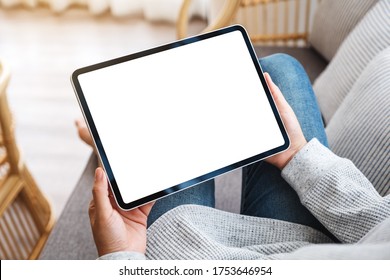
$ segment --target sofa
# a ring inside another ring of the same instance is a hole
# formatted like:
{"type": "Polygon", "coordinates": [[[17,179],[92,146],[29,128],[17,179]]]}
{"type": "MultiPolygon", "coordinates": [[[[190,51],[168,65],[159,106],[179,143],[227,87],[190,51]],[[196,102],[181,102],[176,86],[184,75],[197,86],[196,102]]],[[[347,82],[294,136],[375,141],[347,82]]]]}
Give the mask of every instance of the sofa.
{"type": "MultiPolygon", "coordinates": [[[[287,53],[302,63],[313,85],[322,113],[331,150],[338,155],[350,159],[372,183],[381,196],[390,195],[390,2],[386,0],[344,0],[322,0],[315,13],[309,40],[311,46],[303,48],[285,47],[254,46],[258,56],[265,56],[275,53],[287,53]]],[[[95,259],[97,255],[89,223],[88,210],[94,171],[97,165],[97,158],[92,154],[82,175],[63,211],[42,252],[40,259],[95,259]]],[[[230,212],[240,212],[241,170],[237,170],[216,178],[216,207],[230,212]]]]}

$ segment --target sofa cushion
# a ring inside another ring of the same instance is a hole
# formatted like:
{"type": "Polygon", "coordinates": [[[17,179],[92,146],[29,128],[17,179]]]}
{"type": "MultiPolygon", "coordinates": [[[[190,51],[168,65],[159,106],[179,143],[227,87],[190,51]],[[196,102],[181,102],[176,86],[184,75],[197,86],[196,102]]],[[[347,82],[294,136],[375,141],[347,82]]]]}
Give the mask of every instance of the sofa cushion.
{"type": "Polygon", "coordinates": [[[372,62],[367,66],[343,102],[330,122],[326,129],[330,147],[337,155],[350,159],[362,172],[370,181],[382,196],[390,193],[390,127],[389,123],[390,117],[390,47],[388,47],[374,58],[372,62]]]}
{"type": "Polygon", "coordinates": [[[329,61],[332,59],[340,45],[347,36],[370,9],[379,0],[363,0],[365,1],[357,0],[322,0],[318,5],[313,20],[313,24],[309,39],[312,46],[329,61]]]}
{"type": "Polygon", "coordinates": [[[390,1],[386,0],[381,0],[370,10],[362,20],[345,40],[324,72],[318,78],[315,82],[313,87],[319,102],[320,108],[326,123],[328,123],[348,93],[367,65],[377,54],[390,45],[390,1]]]}
{"type": "Polygon", "coordinates": [[[92,260],[98,257],[97,250],[93,238],[88,212],[89,203],[92,198],[91,188],[94,180],[94,172],[97,166],[97,157],[92,154],[83,172],[82,176],[77,184],[50,235],[39,257],[42,260],[92,260]]]}

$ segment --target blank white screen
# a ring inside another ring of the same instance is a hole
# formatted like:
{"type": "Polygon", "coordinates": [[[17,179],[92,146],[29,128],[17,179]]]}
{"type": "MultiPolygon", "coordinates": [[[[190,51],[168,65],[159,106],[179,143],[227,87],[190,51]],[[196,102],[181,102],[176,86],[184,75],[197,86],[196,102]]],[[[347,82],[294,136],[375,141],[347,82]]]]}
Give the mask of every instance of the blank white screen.
{"type": "Polygon", "coordinates": [[[124,202],[128,203],[264,152],[284,144],[284,140],[270,106],[242,35],[238,30],[226,34],[126,62],[79,75],[79,82],[93,119],[124,202]]]}

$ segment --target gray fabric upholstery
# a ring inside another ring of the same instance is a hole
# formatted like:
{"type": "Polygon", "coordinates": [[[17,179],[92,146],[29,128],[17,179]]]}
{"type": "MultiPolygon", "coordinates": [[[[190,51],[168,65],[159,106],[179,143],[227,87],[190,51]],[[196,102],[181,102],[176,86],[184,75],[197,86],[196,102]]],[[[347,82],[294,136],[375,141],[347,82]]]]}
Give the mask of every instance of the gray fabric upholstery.
{"type": "Polygon", "coordinates": [[[340,156],[352,160],[359,170],[366,176],[376,189],[382,196],[390,194],[390,88],[390,46],[379,54],[378,54],[372,62],[368,65],[352,88],[332,119],[326,129],[330,146],[333,152],[340,156]]]}
{"type": "MultiPolygon", "coordinates": [[[[40,256],[40,259],[97,259],[97,252],[94,243],[90,226],[88,214],[88,207],[91,196],[91,188],[93,181],[94,171],[97,165],[96,157],[92,155],[81,177],[56,224],[40,256]]],[[[241,170],[237,170],[216,178],[216,208],[225,210],[229,212],[238,213],[240,208],[241,188],[241,170]]],[[[314,50],[308,48],[254,47],[258,56],[266,56],[275,53],[286,53],[291,55],[298,59],[303,65],[312,81],[326,66],[326,61],[317,54],[314,50]]]]}
{"type": "Polygon", "coordinates": [[[98,257],[91,230],[89,221],[88,212],[89,203],[92,196],[91,190],[93,184],[94,172],[97,165],[97,159],[93,154],[89,160],[79,181],[69,199],[52,232],[49,237],[47,242],[40,256],[40,259],[49,260],[72,260],[95,259],[98,257]]]}
{"type": "Polygon", "coordinates": [[[326,123],[329,123],[333,115],[351,89],[356,80],[357,80],[367,65],[377,54],[390,45],[390,1],[386,0],[381,0],[371,9],[341,45],[335,56],[326,69],[315,82],[313,87],[326,123]]]}
{"type": "Polygon", "coordinates": [[[322,0],[317,7],[316,12],[313,18],[313,24],[309,39],[312,46],[329,61],[331,60],[336,53],[339,47],[343,41],[367,12],[378,0],[322,0]]]}

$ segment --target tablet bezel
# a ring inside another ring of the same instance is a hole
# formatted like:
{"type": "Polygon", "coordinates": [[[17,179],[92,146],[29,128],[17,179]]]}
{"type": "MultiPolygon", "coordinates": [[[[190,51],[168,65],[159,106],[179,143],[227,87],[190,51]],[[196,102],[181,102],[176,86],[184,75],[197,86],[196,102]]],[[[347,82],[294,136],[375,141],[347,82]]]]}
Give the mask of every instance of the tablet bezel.
{"type": "Polygon", "coordinates": [[[146,50],[92,65],[75,70],[70,78],[77,98],[92,137],[101,162],[104,168],[117,204],[124,210],[129,210],[137,207],[152,201],[182,190],[213,178],[222,174],[245,166],[270,156],[288,149],[290,142],[285,128],[273,99],[263,75],[263,72],[250,40],[244,28],[239,25],[234,25],[219,30],[185,39],[146,50]],[[242,35],[264,89],[266,95],[284,140],[284,144],[268,151],[262,153],[221,168],[158,192],[149,195],[140,199],[127,203],[124,202],[103,146],[79,82],[78,76],[89,72],[118,64],[150,55],[179,47],[190,44],[235,31],[239,31],[242,35]]]}

